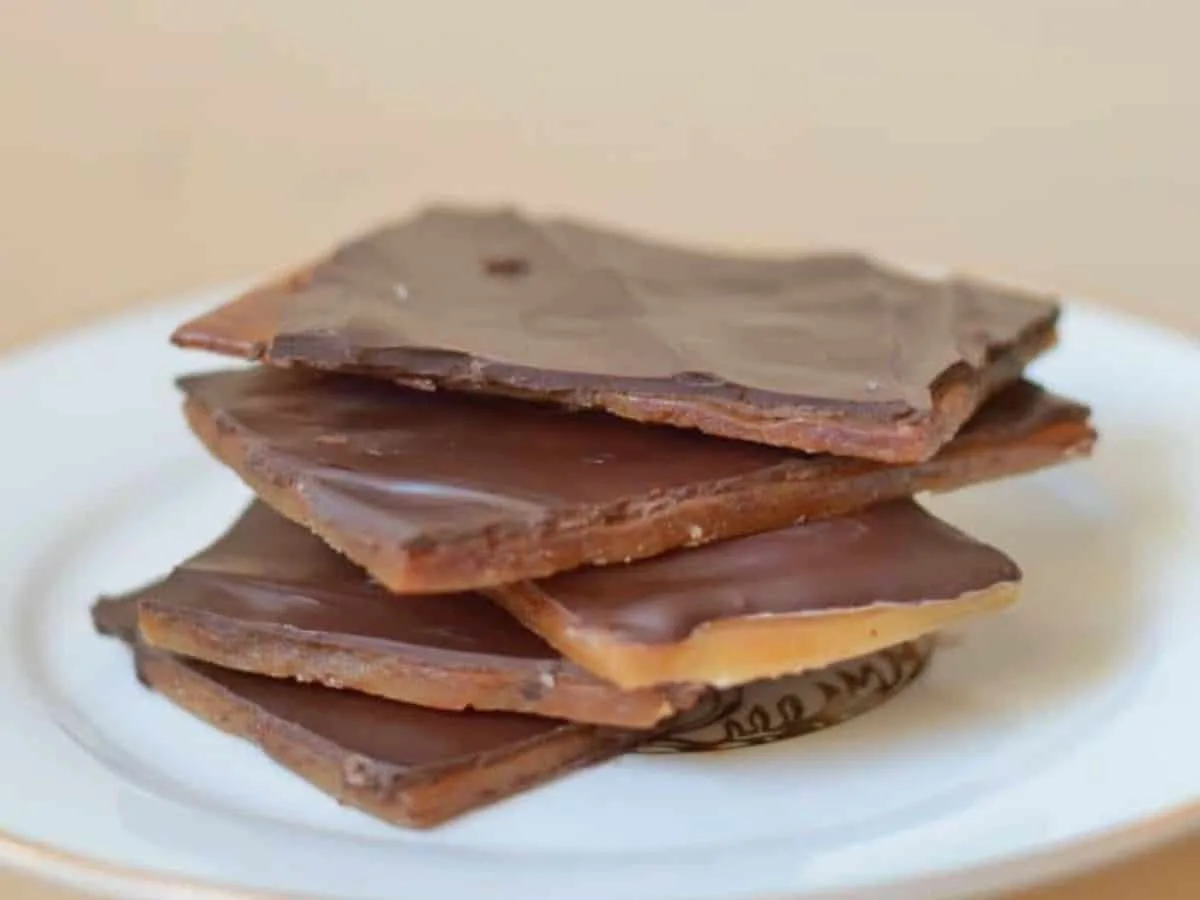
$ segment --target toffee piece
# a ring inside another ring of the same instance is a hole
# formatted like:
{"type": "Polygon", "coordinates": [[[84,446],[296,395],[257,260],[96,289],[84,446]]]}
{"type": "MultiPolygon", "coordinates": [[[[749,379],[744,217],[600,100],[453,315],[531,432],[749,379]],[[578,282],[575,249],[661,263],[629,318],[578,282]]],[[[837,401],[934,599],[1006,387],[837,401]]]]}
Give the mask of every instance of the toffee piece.
{"type": "Polygon", "coordinates": [[[861,508],[870,503],[929,490],[947,490],[1047,466],[1089,452],[1094,439],[1086,408],[1021,382],[998,394],[936,458],[901,467],[834,456],[813,456],[676,429],[638,425],[597,413],[578,413],[501,398],[425,393],[354,377],[250,369],[183,378],[189,424],[214,455],[241,476],[263,500],[349,556],[393,592],[452,592],[542,577],[588,564],[620,563],[861,508]]]}
{"type": "Polygon", "coordinates": [[[394,596],[306,530],[257,502],[212,546],[178,567],[167,579],[136,594],[142,640],[153,647],[230,669],[351,689],[407,703],[449,710],[477,709],[522,712],[582,722],[631,728],[649,728],[696,703],[705,689],[684,685],[624,691],[581,670],[480,594],[394,596]]]}
{"type": "MultiPolygon", "coordinates": [[[[254,743],[277,762],[338,801],[393,824],[422,828],[430,827],[581,768],[619,755],[643,741],[646,733],[577,724],[511,713],[442,711],[404,704],[362,694],[231,671],[138,645],[134,649],[140,680],[180,707],[221,730],[254,743]]],[[[99,631],[131,639],[136,606],[131,600],[102,601],[93,612],[99,631]]]]}
{"type": "Polygon", "coordinates": [[[859,512],[641,561],[632,565],[576,570],[541,581],[509,585],[489,591],[504,607],[574,662],[628,690],[675,682],[703,683],[721,687],[813,669],[933,633],[968,617],[1003,608],[1015,600],[1022,573],[1010,558],[930,515],[910,499],[882,504],[859,512]]]}
{"type": "Polygon", "coordinates": [[[1055,344],[1058,306],[1051,298],[963,277],[923,277],[854,253],[775,258],[723,255],[667,246],[575,221],[528,218],[511,211],[433,208],[353,240],[313,266],[249,293],[179,329],[175,343],[279,365],[357,373],[427,388],[503,394],[784,447],[895,462],[926,460],[948,441],[991,393],[1018,377],[1025,364],[1055,344]]]}

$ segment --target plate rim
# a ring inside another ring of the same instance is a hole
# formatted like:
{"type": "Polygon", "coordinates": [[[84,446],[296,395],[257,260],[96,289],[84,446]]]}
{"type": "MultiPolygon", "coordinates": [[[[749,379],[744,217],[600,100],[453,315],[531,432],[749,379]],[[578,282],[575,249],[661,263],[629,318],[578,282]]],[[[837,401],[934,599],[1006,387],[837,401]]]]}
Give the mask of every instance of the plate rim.
{"type": "MultiPolygon", "coordinates": [[[[835,889],[816,894],[776,893],[752,895],[745,900],[781,900],[803,896],[805,900],[949,900],[968,891],[982,896],[1029,887],[1084,873],[1094,866],[1118,863],[1200,831],[1200,799],[1127,825],[1098,832],[1089,838],[1054,843],[1016,860],[1001,860],[944,872],[858,888],[835,889]]],[[[325,900],[329,895],[300,895],[234,887],[191,877],[162,874],[132,866],[110,863],[0,831],[0,862],[13,871],[40,876],[53,883],[124,900],[297,900],[306,896],[325,900]]]]}
{"type": "MultiPolygon", "coordinates": [[[[802,896],[807,900],[947,900],[967,891],[991,895],[1078,875],[1094,867],[1119,862],[1200,832],[1200,802],[1199,798],[1074,840],[1061,840],[1022,856],[858,887],[840,888],[801,895],[791,891],[752,895],[746,900],[781,900],[802,896]]],[[[128,900],[286,900],[306,896],[238,887],[191,876],[167,874],[66,850],[0,829],[0,864],[12,872],[39,877],[52,884],[128,900]]],[[[93,338],[96,333],[125,327],[243,290],[256,279],[238,279],[180,292],[93,317],[77,325],[58,329],[0,350],[0,375],[42,355],[64,350],[75,342],[93,338]]],[[[1063,297],[1064,315],[1069,316],[1076,309],[1126,325],[1148,336],[1200,353],[1200,341],[1189,333],[1153,319],[1089,299],[1063,297]]]]}

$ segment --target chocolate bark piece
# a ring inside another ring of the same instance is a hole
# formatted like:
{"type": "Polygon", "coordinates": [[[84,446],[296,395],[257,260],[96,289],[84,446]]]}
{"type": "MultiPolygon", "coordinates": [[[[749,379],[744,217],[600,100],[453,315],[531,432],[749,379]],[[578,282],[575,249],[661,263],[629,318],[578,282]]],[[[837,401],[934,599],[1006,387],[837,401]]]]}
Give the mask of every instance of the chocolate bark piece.
{"type": "MultiPolygon", "coordinates": [[[[141,680],[180,707],[229,734],[251,741],[277,762],[340,802],[393,824],[427,828],[634,748],[647,733],[584,725],[510,713],[442,711],[404,704],[362,694],[231,671],[135,644],[137,671],[141,680]]],[[[100,631],[128,638],[135,611],[132,600],[99,603],[93,615],[100,631]]]]}
{"type": "Polygon", "coordinates": [[[505,586],[488,591],[510,612],[576,663],[628,690],[672,682],[704,683],[722,687],[821,667],[932,633],[970,616],[1003,608],[1015,600],[1022,573],[1009,557],[942,522],[911,501],[901,499],[847,515],[667,555],[626,566],[583,569],[542,580],[505,586]]]}
{"type": "Polygon", "coordinates": [[[175,343],[280,365],[352,372],[426,387],[511,395],[796,449],[904,463],[928,458],[953,435],[991,393],[1018,377],[1025,364],[1054,344],[1059,307],[1051,298],[964,277],[924,277],[854,253],[775,258],[723,255],[667,246],[575,221],[529,219],[511,211],[433,208],[352,241],[311,267],[253,291],[177,330],[175,343]]]}
{"type": "Polygon", "coordinates": [[[603,414],[577,413],[500,398],[413,391],[366,379],[254,368],[182,379],[189,424],[216,457],[236,471],[269,505],[312,530],[396,593],[443,592],[486,587],[550,575],[584,565],[622,562],[791,524],[800,519],[834,516],[874,502],[927,490],[946,490],[1050,465],[1089,452],[1094,439],[1086,408],[1022,382],[999,394],[936,458],[904,467],[833,456],[813,456],[676,429],[637,425],[603,414]]]}
{"type": "Polygon", "coordinates": [[[588,723],[646,729],[696,703],[705,689],[684,685],[624,691],[580,669],[480,594],[394,596],[311,533],[257,502],[216,543],[177,568],[168,578],[136,594],[142,639],[153,647],[230,669],[351,689],[407,703],[449,710],[476,709],[521,712],[588,723]]]}

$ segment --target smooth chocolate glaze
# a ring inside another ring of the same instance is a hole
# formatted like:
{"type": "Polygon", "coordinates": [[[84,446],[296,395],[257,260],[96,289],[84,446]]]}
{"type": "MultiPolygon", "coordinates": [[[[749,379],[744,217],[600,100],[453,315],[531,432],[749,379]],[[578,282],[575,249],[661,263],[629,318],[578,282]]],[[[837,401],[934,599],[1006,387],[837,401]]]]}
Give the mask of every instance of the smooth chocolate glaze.
{"type": "Polygon", "coordinates": [[[342,750],[371,758],[397,768],[441,767],[458,765],[471,757],[483,761],[489,755],[511,752],[515,745],[552,738],[556,733],[575,733],[590,727],[541,717],[510,713],[436,710],[382,699],[351,691],[335,691],[321,686],[230,671],[193,660],[183,664],[275,717],[298,726],[335,743],[342,750]]]}
{"type": "MultiPolygon", "coordinates": [[[[622,731],[509,713],[440,711],[381,699],[362,694],[236,672],[201,663],[172,657],[174,664],[187,669],[265,714],[308,733],[292,731],[298,741],[317,739],[334,745],[336,752],[364,757],[360,764],[387,766],[392,777],[431,777],[442,770],[470,764],[483,767],[492,758],[507,756],[525,746],[593,732],[598,743],[624,735],[622,731]]],[[[136,617],[136,601],[129,599],[101,601],[92,611],[98,630],[130,641],[130,624],[136,617]]],[[[153,656],[157,651],[140,648],[138,652],[153,656]]]]}
{"type": "Polygon", "coordinates": [[[416,659],[469,666],[553,673],[565,668],[580,678],[588,677],[479,593],[395,596],[377,584],[369,576],[301,526],[292,523],[263,504],[255,502],[220,540],[177,568],[169,578],[138,595],[142,603],[157,609],[184,611],[236,626],[245,623],[264,625],[282,634],[327,636],[346,646],[363,645],[386,649],[416,659]]]}
{"type": "Polygon", "coordinates": [[[567,613],[573,629],[602,632],[610,638],[632,643],[663,644],[682,640],[702,625],[729,619],[808,614],[863,608],[878,604],[910,604],[949,600],[1022,578],[1018,566],[1004,554],[935,518],[909,499],[882,504],[860,512],[667,555],[629,565],[584,569],[558,575],[538,583],[538,590],[567,613]]]}
{"type": "Polygon", "coordinates": [[[626,728],[649,728],[678,711],[691,707],[704,692],[701,686],[673,685],[625,692],[563,659],[558,652],[478,593],[397,596],[387,591],[312,533],[257,502],[216,543],[177,568],[169,577],[134,594],[140,610],[140,638],[150,646],[227,668],[351,689],[401,702],[444,709],[503,710],[626,728]]]}
{"type": "Polygon", "coordinates": [[[324,687],[236,672],[189,660],[184,664],[276,718],[288,721],[337,744],[343,751],[361,754],[399,768],[455,766],[470,758],[485,759],[488,755],[511,752],[514,745],[547,739],[558,733],[574,733],[589,727],[545,718],[511,713],[436,710],[382,699],[351,691],[335,691],[324,687]]]}
{"type": "MultiPolygon", "coordinates": [[[[793,516],[809,515],[847,489],[852,478],[872,477],[862,502],[924,488],[920,481],[943,471],[939,460],[901,467],[828,456],[814,456],[667,427],[638,425],[598,413],[578,413],[501,398],[413,391],[366,379],[264,369],[249,369],[182,378],[182,391],[224,430],[246,445],[245,457],[276,481],[301,489],[312,516],[331,532],[394,548],[419,547],[483,537],[496,540],[516,532],[551,532],[666,514],[673,505],[704,494],[728,493],[728,516],[738,516],[739,493],[773,483],[806,481],[813,493],[794,503],[793,516]]],[[[996,466],[996,458],[1053,422],[1073,422],[1090,443],[1087,408],[1020,383],[1001,393],[943,452],[943,458],[960,450],[979,454],[983,470],[996,466]]],[[[966,469],[948,482],[968,483],[982,476],[966,469]]]]}
{"type": "Polygon", "coordinates": [[[422,392],[364,379],[262,369],[249,369],[183,378],[180,384],[186,396],[262,443],[262,451],[277,459],[282,470],[304,467],[312,502],[331,516],[354,516],[399,543],[422,537],[454,536],[509,522],[536,523],[577,508],[663,494],[750,474],[796,456],[789,452],[747,443],[717,439],[678,429],[640,426],[597,413],[579,413],[502,398],[422,392]]]}
{"type": "Polygon", "coordinates": [[[755,392],[768,404],[792,398],[926,410],[933,381],[955,364],[982,366],[989,352],[1054,314],[1055,305],[1046,298],[960,280],[925,280],[851,253],[780,259],[725,256],[673,248],[573,221],[529,219],[515,212],[436,208],[347,244],[313,270],[310,281],[284,310],[271,355],[286,361],[389,367],[431,377],[468,364],[463,355],[510,368],[506,376],[542,380],[548,390],[577,386],[581,375],[668,381],[670,393],[711,393],[740,400],[755,392]]]}
{"type": "Polygon", "coordinates": [[[530,219],[510,210],[434,208],[354,240],[288,283],[270,287],[178,330],[177,343],[250,356],[278,364],[354,372],[431,386],[516,394],[775,444],[900,461],[930,455],[928,442],[889,448],[888,423],[933,419],[939,386],[950,376],[972,383],[973,399],[955,415],[955,427],[987,394],[973,380],[999,358],[1036,338],[1033,356],[1051,340],[1058,304],[1042,296],[959,277],[923,278],[852,252],[776,258],[722,255],[667,246],[575,221],[530,219]],[[832,416],[838,419],[873,420],[880,435],[865,442],[833,428],[773,429],[771,424],[832,416]]]}

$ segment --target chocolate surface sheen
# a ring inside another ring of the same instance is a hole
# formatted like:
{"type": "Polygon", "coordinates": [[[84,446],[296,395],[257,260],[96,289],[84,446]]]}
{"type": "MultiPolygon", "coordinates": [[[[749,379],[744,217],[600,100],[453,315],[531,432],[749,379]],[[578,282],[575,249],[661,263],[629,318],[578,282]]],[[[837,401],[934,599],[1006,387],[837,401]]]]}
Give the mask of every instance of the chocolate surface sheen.
{"type": "Polygon", "coordinates": [[[177,568],[170,578],[145,595],[143,606],[195,612],[237,623],[267,625],[277,630],[336,636],[348,646],[401,648],[449,663],[471,663],[551,671],[564,665],[559,654],[483,596],[474,593],[395,596],[303,528],[288,521],[263,504],[254,503],[221,540],[177,568]]]}
{"type": "MultiPolygon", "coordinates": [[[[232,734],[251,740],[286,767],[340,800],[393,823],[426,827],[526,789],[577,768],[617,755],[643,739],[641,734],[515,714],[488,712],[449,712],[400,703],[356,693],[241,673],[183,659],[138,645],[135,650],[141,680],[197,716],[232,734]]],[[[131,641],[135,604],[128,600],[99,602],[92,614],[99,630],[131,641]]]]}
{"type": "Polygon", "coordinates": [[[1053,343],[1058,306],[1048,298],[960,277],[924,278],[854,253],[775,258],[723,255],[667,246],[574,221],[530,219],[511,211],[435,208],[357,239],[285,283],[265,287],[177,331],[177,343],[283,364],[349,371],[431,387],[510,394],[815,452],[904,461],[928,458],[993,390],[1017,377],[1023,364],[1053,343]]]}
{"type": "Polygon", "coordinates": [[[394,596],[304,528],[257,502],[212,546],[178,567],[168,578],[137,593],[142,640],[158,648],[235,670],[353,689],[407,703],[452,710],[473,709],[523,712],[596,724],[645,729],[694,704],[703,689],[684,685],[628,693],[583,671],[480,594],[394,596]]]}
{"type": "MultiPolygon", "coordinates": [[[[532,589],[563,612],[564,621],[580,634],[599,633],[609,639],[632,643],[661,644],[682,640],[701,627],[726,620],[800,616],[885,606],[950,601],[1022,579],[1019,567],[1003,553],[968,536],[936,518],[908,499],[876,506],[859,512],[667,555],[629,565],[577,570],[539,582],[532,589]]],[[[497,596],[523,600],[532,588],[518,585],[495,588],[497,596]]]]}
{"type": "Polygon", "coordinates": [[[1003,391],[934,460],[902,467],[831,456],[814,456],[677,429],[639,425],[596,413],[579,413],[502,398],[418,392],[363,378],[251,369],[182,379],[190,423],[213,453],[245,479],[268,504],[318,533],[395,592],[445,591],[484,587],[553,574],[589,563],[615,563],[791,524],[798,519],[831,516],[882,500],[932,489],[943,490],[1046,466],[1087,452],[1094,438],[1085,408],[1022,382],[1003,391]]]}
{"type": "Polygon", "coordinates": [[[450,712],[387,701],[350,691],[332,691],[326,688],[235,672],[191,661],[188,665],[210,680],[270,713],[333,741],[348,752],[370,756],[400,771],[395,774],[408,775],[423,766],[451,767],[481,755],[505,749],[506,745],[545,738],[560,730],[580,727],[539,717],[502,713],[450,712]]]}

